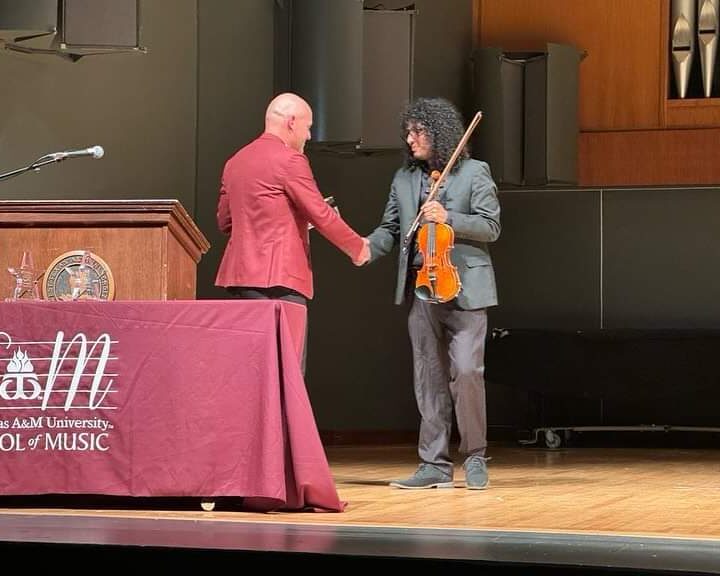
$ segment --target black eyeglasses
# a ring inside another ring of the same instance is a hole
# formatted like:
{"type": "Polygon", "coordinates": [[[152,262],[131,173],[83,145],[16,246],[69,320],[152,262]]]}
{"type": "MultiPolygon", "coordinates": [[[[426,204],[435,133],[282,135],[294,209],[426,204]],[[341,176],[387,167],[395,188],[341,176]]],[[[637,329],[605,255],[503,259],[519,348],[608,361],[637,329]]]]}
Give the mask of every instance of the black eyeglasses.
{"type": "Polygon", "coordinates": [[[412,135],[414,138],[418,138],[423,135],[427,136],[428,132],[426,128],[419,126],[415,126],[407,129],[405,133],[405,139],[408,135],[412,135]]]}

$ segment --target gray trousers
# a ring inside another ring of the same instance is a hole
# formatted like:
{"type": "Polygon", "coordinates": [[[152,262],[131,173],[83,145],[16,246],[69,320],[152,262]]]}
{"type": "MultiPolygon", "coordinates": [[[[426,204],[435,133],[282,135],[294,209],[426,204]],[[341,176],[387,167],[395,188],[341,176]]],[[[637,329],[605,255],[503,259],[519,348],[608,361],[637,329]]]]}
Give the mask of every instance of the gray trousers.
{"type": "Polygon", "coordinates": [[[454,411],[461,442],[459,449],[461,453],[467,456],[478,454],[484,456],[487,445],[486,436],[487,427],[484,370],[485,339],[487,330],[487,315],[485,309],[463,310],[456,307],[453,303],[433,304],[415,298],[408,319],[409,333],[413,351],[415,395],[421,418],[418,446],[418,453],[422,462],[429,463],[452,475],[453,465],[449,452],[449,447],[454,411]]]}

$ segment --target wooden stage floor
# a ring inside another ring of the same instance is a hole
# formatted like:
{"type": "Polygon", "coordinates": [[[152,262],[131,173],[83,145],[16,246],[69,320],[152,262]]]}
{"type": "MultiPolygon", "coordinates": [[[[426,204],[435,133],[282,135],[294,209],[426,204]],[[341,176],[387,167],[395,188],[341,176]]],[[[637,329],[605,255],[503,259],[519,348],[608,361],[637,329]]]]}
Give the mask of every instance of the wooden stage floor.
{"type": "Polygon", "coordinates": [[[0,541],[9,544],[55,544],[231,550],[364,557],[402,558],[542,566],[578,566],[620,569],[702,574],[720,573],[720,449],[614,448],[570,448],[551,450],[507,445],[490,446],[490,487],[483,491],[464,489],[462,466],[456,466],[455,489],[401,490],[387,486],[389,480],[410,475],[416,467],[415,446],[329,447],[327,453],[340,496],[348,503],[345,513],[304,512],[260,514],[242,512],[236,499],[217,500],[215,511],[203,511],[194,499],[115,499],[67,497],[0,497],[0,541]]]}

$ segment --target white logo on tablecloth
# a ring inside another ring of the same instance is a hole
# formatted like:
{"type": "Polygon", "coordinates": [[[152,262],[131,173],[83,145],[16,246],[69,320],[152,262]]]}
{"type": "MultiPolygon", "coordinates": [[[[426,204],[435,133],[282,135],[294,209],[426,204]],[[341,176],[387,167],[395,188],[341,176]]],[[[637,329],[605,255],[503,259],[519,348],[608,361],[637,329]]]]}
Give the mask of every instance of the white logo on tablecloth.
{"type": "Polygon", "coordinates": [[[25,399],[32,399],[37,398],[40,394],[41,388],[37,376],[34,372],[33,364],[26,353],[20,349],[14,352],[12,360],[8,363],[7,370],[0,383],[0,397],[6,400],[25,399]]]}
{"type": "MultiPolygon", "coordinates": [[[[118,407],[111,401],[112,393],[117,392],[115,382],[118,374],[108,371],[108,365],[118,360],[112,353],[113,344],[118,344],[106,332],[91,340],[83,333],[78,333],[67,340],[63,331],[58,331],[52,341],[18,341],[2,372],[2,358],[0,358],[0,452],[34,450],[83,451],[105,451],[109,449],[110,430],[114,427],[106,413],[118,407]],[[50,415],[59,412],[63,415],[50,415]]],[[[5,332],[0,332],[0,341],[8,351],[13,347],[13,338],[5,332]]]]}

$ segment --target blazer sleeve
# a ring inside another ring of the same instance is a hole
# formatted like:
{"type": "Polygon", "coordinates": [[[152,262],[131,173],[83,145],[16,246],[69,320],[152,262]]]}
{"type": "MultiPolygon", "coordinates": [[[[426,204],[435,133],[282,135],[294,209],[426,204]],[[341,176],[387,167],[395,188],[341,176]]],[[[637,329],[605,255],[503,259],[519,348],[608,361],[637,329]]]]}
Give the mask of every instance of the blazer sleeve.
{"type": "Polygon", "coordinates": [[[230,234],[232,230],[232,219],[229,201],[225,185],[225,172],[223,172],[218,202],[216,217],[219,230],[223,233],[230,234]]]}
{"type": "Polygon", "coordinates": [[[353,259],[358,258],[364,246],[362,237],[355,232],[324,200],[317,186],[307,159],[302,153],[292,155],[287,165],[285,181],[285,190],[299,214],[307,221],[313,224],[316,230],[335,246],[353,259]]]}
{"type": "Polygon", "coordinates": [[[391,189],[384,211],[381,222],[378,226],[368,237],[370,242],[371,254],[371,262],[391,252],[395,245],[399,241],[400,229],[399,210],[397,196],[397,187],[394,179],[391,189]]]}
{"type": "Polygon", "coordinates": [[[452,226],[457,237],[482,242],[493,242],[499,237],[501,229],[500,218],[500,207],[497,195],[497,188],[490,174],[489,168],[485,162],[477,162],[478,167],[471,176],[470,210],[468,214],[453,212],[448,213],[448,223],[452,226]]]}

